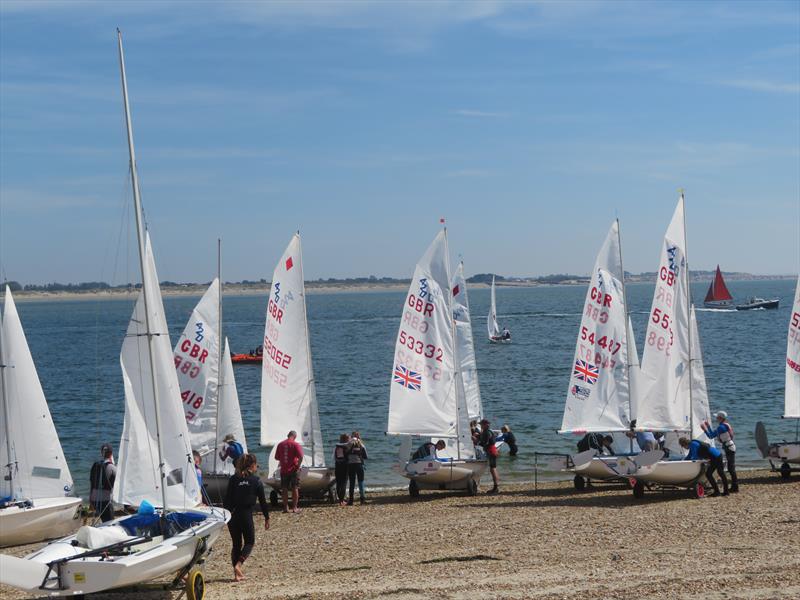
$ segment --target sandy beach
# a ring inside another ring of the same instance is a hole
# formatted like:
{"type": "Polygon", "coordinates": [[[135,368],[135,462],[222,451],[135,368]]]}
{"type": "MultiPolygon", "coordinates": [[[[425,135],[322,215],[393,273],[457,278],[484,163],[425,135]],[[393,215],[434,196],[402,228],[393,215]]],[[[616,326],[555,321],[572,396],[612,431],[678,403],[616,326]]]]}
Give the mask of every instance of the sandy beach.
{"type": "MultiPolygon", "coordinates": [[[[533,484],[506,486],[498,497],[429,492],[414,502],[402,491],[373,493],[367,506],[343,507],[320,504],[307,505],[299,515],[273,514],[270,531],[263,531],[263,520],[257,516],[257,546],[246,566],[247,581],[234,584],[227,558],[230,546],[228,534],[221,536],[206,566],[207,599],[308,598],[330,599],[347,598],[613,598],[800,598],[800,479],[786,483],[766,471],[743,472],[741,493],[725,498],[688,499],[684,492],[650,493],[640,502],[620,486],[604,486],[576,494],[570,482],[540,483],[535,493],[533,484]]],[[[137,592],[92,596],[120,599],[179,598],[179,592],[137,592]]],[[[26,597],[0,585],[0,596],[9,599],[26,597]]],[[[18,556],[32,550],[33,546],[9,550],[18,556]]]]}

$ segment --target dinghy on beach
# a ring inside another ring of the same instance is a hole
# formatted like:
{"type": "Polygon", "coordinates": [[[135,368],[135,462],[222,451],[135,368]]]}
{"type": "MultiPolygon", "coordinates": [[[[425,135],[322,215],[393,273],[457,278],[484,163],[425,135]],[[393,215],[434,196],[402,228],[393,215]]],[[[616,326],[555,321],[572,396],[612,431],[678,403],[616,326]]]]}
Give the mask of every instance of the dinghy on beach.
{"type": "Polygon", "coordinates": [[[630,429],[632,417],[631,401],[634,374],[639,368],[637,355],[627,308],[622,260],[619,222],[614,220],[596,260],[583,308],[560,433],[565,434],[585,435],[591,433],[616,435],[616,456],[601,455],[595,450],[574,454],[564,467],[573,470],[575,489],[583,489],[590,480],[608,481],[623,480],[635,466],[629,456],[634,454],[632,442],[622,434],[630,429]]]}
{"type": "Polygon", "coordinates": [[[200,453],[204,496],[212,503],[221,504],[227,489],[228,480],[235,470],[230,458],[222,459],[219,454],[223,439],[230,434],[242,445],[243,452],[247,452],[247,448],[228,341],[222,334],[222,286],[218,267],[218,274],[193,311],[185,328],[174,348],[174,358],[185,418],[189,431],[192,448],[200,453]],[[220,342],[224,339],[224,350],[220,342]]]}
{"type": "Polygon", "coordinates": [[[332,487],[335,483],[333,470],[326,466],[311,354],[304,283],[301,241],[300,234],[296,232],[274,270],[267,308],[264,339],[264,359],[262,365],[261,406],[261,445],[271,447],[265,481],[273,490],[271,497],[273,504],[277,503],[277,493],[280,489],[280,473],[274,450],[277,444],[285,439],[289,431],[297,431],[297,441],[303,448],[304,456],[300,474],[300,493],[309,496],[327,496],[333,502],[332,487]]]}
{"type": "Polygon", "coordinates": [[[36,370],[10,289],[6,285],[3,315],[0,319],[0,420],[0,463],[3,475],[0,481],[0,546],[20,545],[61,537],[74,531],[79,525],[81,499],[72,495],[73,482],[36,370]]]}
{"type": "Polygon", "coordinates": [[[118,470],[112,496],[116,503],[140,508],[140,514],[118,518],[96,527],[83,525],[75,535],[58,540],[23,558],[0,555],[0,583],[19,588],[33,595],[76,596],[144,583],[169,575],[174,575],[173,586],[186,585],[189,600],[203,598],[204,582],[199,566],[231,516],[224,510],[197,506],[200,497],[198,480],[195,473],[164,311],[149,235],[144,230],[125,75],[121,33],[118,42],[128,139],[142,285],[122,347],[121,358],[125,396],[125,416],[119,454],[118,470]]]}
{"type": "MultiPolygon", "coordinates": [[[[681,435],[709,442],[700,425],[710,419],[708,398],[695,312],[691,302],[689,284],[689,269],[686,248],[684,197],[682,192],[662,244],[656,286],[645,339],[646,343],[637,382],[637,392],[633,399],[637,431],[665,432],[667,438],[675,441],[681,435]]],[[[705,494],[701,480],[706,462],[700,460],[660,460],[639,468],[629,476],[636,482],[633,488],[634,496],[642,497],[646,488],[680,488],[690,490],[693,495],[701,497],[705,494]]],[[[672,445],[672,452],[682,457],[682,451],[672,445]]]]}
{"type": "Polygon", "coordinates": [[[798,278],[794,301],[791,313],[788,334],[785,373],[784,419],[796,419],[796,426],[795,441],[784,441],[771,444],[768,439],[766,429],[762,421],[756,424],[755,436],[757,445],[764,459],[768,459],[773,471],[779,471],[783,479],[789,479],[793,471],[800,471],[800,467],[795,467],[791,465],[800,465],[800,278],[798,278]]]}
{"type": "Polygon", "coordinates": [[[477,492],[480,479],[487,468],[487,461],[476,459],[469,428],[469,412],[461,370],[463,364],[460,357],[453,297],[455,290],[451,286],[446,228],[436,237],[416,266],[411,285],[405,301],[396,343],[390,390],[390,401],[387,434],[402,436],[401,452],[402,474],[409,479],[409,494],[416,497],[422,489],[461,489],[473,494],[477,492]],[[435,440],[445,439],[455,456],[409,460],[411,437],[435,440]]]}

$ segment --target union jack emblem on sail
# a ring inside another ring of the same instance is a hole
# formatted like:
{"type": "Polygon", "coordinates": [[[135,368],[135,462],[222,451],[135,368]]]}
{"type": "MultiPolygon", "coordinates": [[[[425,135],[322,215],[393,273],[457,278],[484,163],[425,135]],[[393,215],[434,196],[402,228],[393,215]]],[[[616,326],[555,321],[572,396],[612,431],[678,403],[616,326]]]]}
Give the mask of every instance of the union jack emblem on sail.
{"type": "Polygon", "coordinates": [[[578,380],[583,381],[589,384],[595,384],[599,376],[599,368],[585,361],[577,359],[574,366],[573,374],[578,380]]]}
{"type": "Polygon", "coordinates": [[[393,381],[401,385],[402,386],[415,391],[420,391],[422,382],[422,374],[410,370],[403,366],[399,365],[395,367],[393,381]]]}

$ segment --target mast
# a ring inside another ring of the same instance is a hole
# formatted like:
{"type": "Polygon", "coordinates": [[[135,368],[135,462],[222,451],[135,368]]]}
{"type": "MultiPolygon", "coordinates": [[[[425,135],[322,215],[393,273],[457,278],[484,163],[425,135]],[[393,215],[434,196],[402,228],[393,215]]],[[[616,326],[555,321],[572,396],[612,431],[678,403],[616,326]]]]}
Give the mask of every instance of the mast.
{"type": "MultiPolygon", "coordinates": [[[[453,314],[452,282],[450,262],[449,244],[447,234],[447,226],[443,227],[445,242],[445,255],[447,286],[447,303],[451,328],[454,368],[455,398],[456,414],[455,412],[457,458],[461,460],[460,435],[460,425],[458,395],[460,382],[463,390],[463,382],[461,382],[461,371],[458,356],[458,352],[456,340],[456,323],[453,314]]],[[[444,223],[444,218],[441,222],[444,223]]]]}
{"type": "Polygon", "coordinates": [[[136,164],[132,125],[128,93],[121,31],[117,28],[118,40],[118,49],[126,125],[135,213],[139,260],[142,279],[142,294],[145,317],[145,333],[148,343],[148,358],[150,365],[150,374],[155,412],[156,437],[158,454],[163,510],[167,511],[167,486],[161,434],[160,413],[160,404],[154,369],[155,365],[153,342],[154,335],[160,335],[151,331],[150,315],[149,311],[145,270],[145,235],[143,223],[140,192],[136,164]]]}
{"type": "Polygon", "coordinates": [[[221,267],[221,239],[218,237],[217,267],[218,289],[218,364],[217,391],[216,405],[215,428],[214,461],[214,473],[217,474],[217,467],[219,440],[219,421],[220,407],[224,382],[224,370],[222,360],[224,339],[222,325],[222,290],[221,267]]]}
{"type": "Polygon", "coordinates": [[[685,263],[684,272],[686,291],[686,303],[688,326],[688,352],[689,356],[688,363],[689,389],[689,438],[692,439],[693,433],[693,425],[694,417],[693,413],[692,374],[692,329],[691,306],[691,296],[689,272],[688,249],[686,222],[686,216],[684,192],[683,188],[679,189],[683,220],[684,248],[685,263]]]}
{"type": "MultiPolygon", "coordinates": [[[[298,246],[301,277],[301,286],[304,306],[303,319],[306,343],[306,352],[309,377],[307,385],[307,392],[309,400],[309,414],[311,434],[311,443],[312,467],[316,467],[315,452],[315,427],[314,418],[315,408],[314,404],[315,400],[315,383],[313,366],[311,360],[310,342],[305,291],[303,262],[302,253],[302,242],[298,246]]],[[[300,239],[300,231],[298,230],[297,235],[300,239]]]]}
{"type": "MultiPolygon", "coordinates": [[[[628,304],[625,277],[620,227],[619,218],[616,219],[617,229],[618,247],[622,286],[623,290],[623,300],[625,315],[625,321],[624,325],[625,329],[626,349],[626,374],[628,381],[628,401],[629,413],[628,417],[630,422],[633,413],[632,409],[633,403],[632,399],[633,395],[633,381],[631,377],[631,351],[632,347],[630,336],[631,332],[629,327],[630,313],[628,304]]],[[[629,445],[632,453],[633,445],[633,438],[630,439],[629,445]]]]}
{"type": "Polygon", "coordinates": [[[8,469],[8,479],[10,487],[10,496],[14,499],[14,467],[15,462],[12,458],[11,429],[9,419],[9,409],[8,405],[9,399],[7,380],[5,372],[8,367],[5,363],[4,334],[3,332],[4,322],[0,316],[0,391],[2,394],[3,414],[5,430],[7,457],[8,463],[2,466],[8,469]]]}

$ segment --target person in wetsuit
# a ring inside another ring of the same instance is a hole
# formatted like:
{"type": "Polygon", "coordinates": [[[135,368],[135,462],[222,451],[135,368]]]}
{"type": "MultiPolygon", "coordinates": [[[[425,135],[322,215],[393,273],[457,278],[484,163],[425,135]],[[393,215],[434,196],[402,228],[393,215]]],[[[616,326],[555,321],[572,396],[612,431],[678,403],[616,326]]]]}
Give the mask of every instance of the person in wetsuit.
{"type": "Polygon", "coordinates": [[[361,439],[358,431],[354,431],[351,436],[351,439],[347,446],[348,473],[349,487],[349,497],[346,505],[352,506],[354,503],[354,491],[356,480],[358,481],[360,504],[366,504],[364,481],[364,461],[368,459],[367,451],[361,439]]]}
{"type": "Polygon", "coordinates": [[[347,433],[340,434],[339,442],[334,446],[333,457],[335,468],[336,492],[340,505],[345,505],[346,501],[345,498],[348,475],[348,464],[347,447],[351,437],[347,433]]]}
{"type": "Polygon", "coordinates": [[[593,449],[597,450],[600,455],[608,454],[613,456],[615,453],[612,446],[613,442],[613,437],[609,435],[605,435],[600,433],[588,433],[577,442],[577,448],[579,452],[584,452],[593,449]]]}
{"type": "Polygon", "coordinates": [[[716,448],[706,443],[696,440],[689,440],[689,438],[681,437],[678,442],[682,448],[688,449],[688,453],[683,460],[709,460],[705,475],[714,492],[711,496],[720,496],[720,490],[713,476],[716,471],[722,481],[723,487],[722,496],[728,496],[729,492],[727,479],[724,472],[722,458],[722,453],[716,448]]]}
{"type": "Polygon", "coordinates": [[[716,415],[718,426],[713,428],[707,421],[701,424],[702,429],[710,439],[717,438],[719,439],[725,454],[728,472],[731,478],[730,493],[736,493],[739,491],[738,486],[738,480],[735,463],[736,447],[734,441],[734,434],[733,429],[728,420],[728,414],[724,411],[719,411],[716,415]]]}
{"type": "Polygon", "coordinates": [[[501,427],[501,435],[497,439],[504,442],[508,445],[509,449],[509,455],[513,457],[518,454],[518,447],[516,442],[516,438],[510,427],[506,424],[501,427]]]}
{"type": "Polygon", "coordinates": [[[227,491],[223,504],[224,508],[231,512],[231,516],[228,526],[232,541],[231,559],[234,571],[234,578],[237,582],[244,579],[242,568],[243,564],[251,553],[255,542],[255,528],[253,518],[253,510],[258,501],[265,520],[264,530],[269,529],[270,521],[269,509],[262,482],[255,474],[258,467],[256,456],[252,454],[244,454],[239,460],[236,472],[229,480],[227,491]]]}

